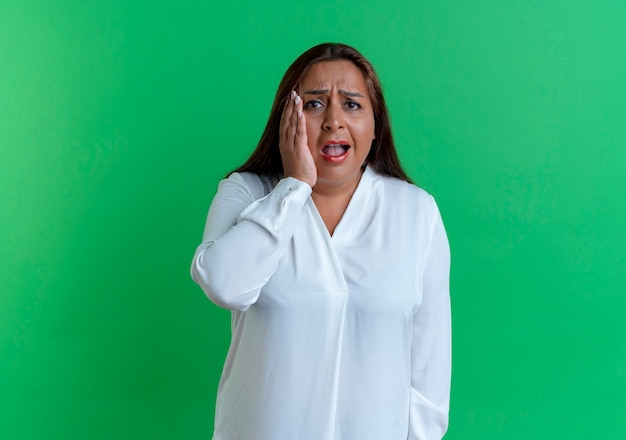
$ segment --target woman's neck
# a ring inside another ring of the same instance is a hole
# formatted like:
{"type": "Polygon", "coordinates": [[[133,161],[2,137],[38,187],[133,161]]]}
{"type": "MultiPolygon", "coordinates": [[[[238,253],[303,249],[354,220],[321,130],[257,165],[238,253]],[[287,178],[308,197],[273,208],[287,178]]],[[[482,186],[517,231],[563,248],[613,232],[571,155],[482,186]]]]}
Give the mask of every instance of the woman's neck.
{"type": "Polygon", "coordinates": [[[331,236],[343,216],[352,197],[360,181],[362,172],[355,181],[347,182],[344,184],[334,186],[330,185],[316,184],[312,192],[311,196],[321,217],[331,236]]]}

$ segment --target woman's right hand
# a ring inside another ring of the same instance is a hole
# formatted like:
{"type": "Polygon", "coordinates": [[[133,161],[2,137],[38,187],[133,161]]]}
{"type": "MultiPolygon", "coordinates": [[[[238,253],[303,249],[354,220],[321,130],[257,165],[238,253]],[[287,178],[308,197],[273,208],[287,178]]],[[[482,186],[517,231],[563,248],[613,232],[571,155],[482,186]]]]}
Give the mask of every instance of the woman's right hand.
{"type": "Polygon", "coordinates": [[[311,153],[308,146],[306,130],[306,120],[303,111],[303,104],[301,99],[294,90],[290,95],[282,114],[280,125],[279,145],[285,177],[293,177],[306,183],[312,187],[315,186],[317,179],[317,170],[311,153]]]}

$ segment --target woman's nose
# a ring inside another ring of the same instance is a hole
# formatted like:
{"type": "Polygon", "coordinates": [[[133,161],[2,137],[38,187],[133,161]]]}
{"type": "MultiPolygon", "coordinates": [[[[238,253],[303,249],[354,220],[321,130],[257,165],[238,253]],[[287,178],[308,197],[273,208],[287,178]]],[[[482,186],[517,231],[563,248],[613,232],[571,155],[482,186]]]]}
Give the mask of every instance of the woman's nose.
{"type": "Polygon", "coordinates": [[[344,127],[343,113],[338,105],[329,104],[327,108],[324,116],[323,125],[323,129],[327,131],[336,130],[344,127]]]}

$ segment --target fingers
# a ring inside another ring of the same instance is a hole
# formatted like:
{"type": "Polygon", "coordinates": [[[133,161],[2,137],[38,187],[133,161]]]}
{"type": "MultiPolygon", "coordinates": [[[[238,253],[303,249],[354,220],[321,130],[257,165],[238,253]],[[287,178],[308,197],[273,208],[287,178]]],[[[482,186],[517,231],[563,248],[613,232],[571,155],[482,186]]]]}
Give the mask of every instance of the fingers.
{"type": "Polygon", "coordinates": [[[308,152],[308,146],[306,140],[306,131],[305,118],[303,112],[303,104],[300,96],[296,96],[294,103],[294,108],[293,112],[292,117],[294,140],[294,148],[304,148],[308,152]]]}
{"type": "MultiPolygon", "coordinates": [[[[306,119],[303,113],[303,103],[298,101],[296,115],[297,119],[296,126],[296,136],[299,138],[306,137],[306,119]]],[[[304,146],[308,148],[305,141],[304,146]]]]}
{"type": "Polygon", "coordinates": [[[306,127],[306,118],[303,112],[303,103],[301,99],[294,90],[290,95],[285,104],[281,118],[279,133],[279,146],[283,167],[284,175],[288,177],[294,177],[307,183],[312,187],[315,185],[317,178],[317,172],[314,161],[308,146],[306,127]]]}
{"type": "Polygon", "coordinates": [[[297,95],[295,91],[292,91],[285,105],[281,118],[281,123],[279,131],[281,150],[289,149],[290,150],[296,148],[297,144],[296,140],[296,136],[301,136],[306,133],[306,128],[304,122],[304,116],[302,112],[303,106],[301,98],[297,95]]]}
{"type": "Polygon", "coordinates": [[[290,125],[294,110],[296,94],[296,92],[292,91],[287,99],[281,116],[281,120],[280,133],[283,141],[287,141],[287,133],[290,125]]]}

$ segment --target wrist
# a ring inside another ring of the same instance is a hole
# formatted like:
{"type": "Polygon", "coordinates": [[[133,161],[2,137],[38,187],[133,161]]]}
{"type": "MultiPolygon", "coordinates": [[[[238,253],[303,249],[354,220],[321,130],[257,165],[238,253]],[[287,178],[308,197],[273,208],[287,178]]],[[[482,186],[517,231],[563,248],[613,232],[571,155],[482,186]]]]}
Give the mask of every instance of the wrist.
{"type": "Polygon", "coordinates": [[[309,176],[302,175],[293,173],[288,173],[284,175],[286,176],[284,177],[288,177],[296,179],[306,184],[312,188],[315,185],[316,181],[314,180],[309,176]]]}

